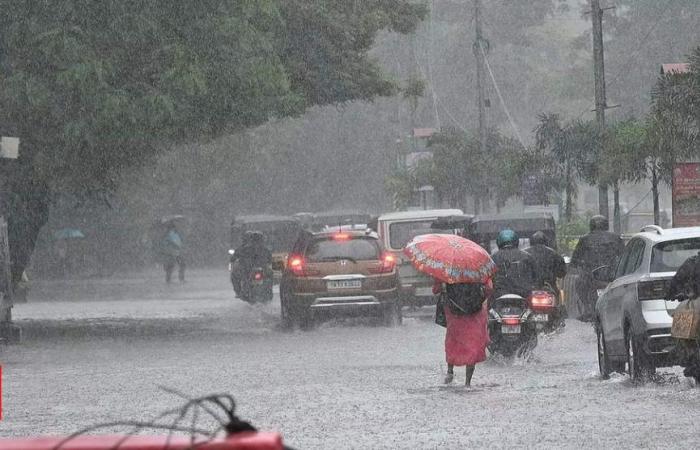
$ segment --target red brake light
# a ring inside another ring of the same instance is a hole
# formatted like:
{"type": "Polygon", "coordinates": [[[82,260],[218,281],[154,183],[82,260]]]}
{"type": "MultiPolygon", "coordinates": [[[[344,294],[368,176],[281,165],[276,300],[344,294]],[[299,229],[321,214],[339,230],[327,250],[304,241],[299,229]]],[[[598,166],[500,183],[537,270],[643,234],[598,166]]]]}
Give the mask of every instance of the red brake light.
{"type": "Polygon", "coordinates": [[[337,233],[333,235],[333,239],[336,240],[346,240],[350,239],[350,235],[346,233],[337,233]]]}
{"type": "Polygon", "coordinates": [[[291,256],[288,262],[288,268],[294,275],[299,276],[304,276],[304,261],[302,257],[298,256],[291,256]]]}
{"type": "Polygon", "coordinates": [[[254,275],[254,279],[257,281],[259,281],[263,279],[263,273],[261,272],[256,272],[254,275]]]}
{"type": "Polygon", "coordinates": [[[507,317],[503,317],[501,322],[505,325],[519,325],[520,323],[520,318],[516,316],[511,316],[507,317]]]}
{"type": "Polygon", "coordinates": [[[555,300],[554,295],[550,293],[545,291],[533,291],[529,299],[530,305],[533,310],[549,310],[555,307],[555,300]]]}
{"type": "Polygon", "coordinates": [[[385,253],[381,258],[381,264],[375,269],[369,269],[373,273],[379,273],[381,274],[386,273],[390,273],[394,271],[396,264],[396,256],[390,253],[385,253]]]}

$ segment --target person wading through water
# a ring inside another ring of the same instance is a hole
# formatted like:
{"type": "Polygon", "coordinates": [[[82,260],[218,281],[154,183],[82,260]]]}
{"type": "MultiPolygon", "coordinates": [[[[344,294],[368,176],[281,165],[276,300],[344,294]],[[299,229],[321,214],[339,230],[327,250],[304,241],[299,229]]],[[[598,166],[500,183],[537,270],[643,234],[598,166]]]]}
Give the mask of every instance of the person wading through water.
{"type": "Polygon", "coordinates": [[[466,366],[465,386],[470,386],[476,363],[486,360],[486,348],[489,343],[488,325],[487,300],[492,290],[492,283],[490,279],[485,283],[472,283],[444,284],[437,282],[432,290],[440,296],[439,307],[444,308],[446,323],[445,352],[448,368],[444,384],[451,384],[454,378],[454,366],[466,366]]]}

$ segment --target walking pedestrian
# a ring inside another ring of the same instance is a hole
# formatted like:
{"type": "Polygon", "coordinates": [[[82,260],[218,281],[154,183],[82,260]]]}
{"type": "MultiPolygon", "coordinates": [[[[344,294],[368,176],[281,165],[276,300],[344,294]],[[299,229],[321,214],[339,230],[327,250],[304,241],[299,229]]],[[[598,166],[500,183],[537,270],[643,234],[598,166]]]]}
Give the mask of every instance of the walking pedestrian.
{"type": "Polygon", "coordinates": [[[476,364],[486,359],[486,348],[489,343],[488,325],[487,300],[493,289],[492,283],[489,279],[485,284],[479,283],[467,283],[436,285],[435,290],[440,290],[446,319],[445,353],[448,367],[445,379],[445,384],[451,384],[454,378],[454,366],[465,366],[465,385],[470,386],[476,364]]]}
{"type": "Polygon", "coordinates": [[[161,242],[160,248],[163,261],[163,265],[165,273],[165,280],[169,285],[171,282],[172,274],[176,265],[178,266],[178,277],[180,282],[185,282],[185,261],[183,255],[183,239],[174,222],[168,222],[166,225],[166,230],[161,242]]]}

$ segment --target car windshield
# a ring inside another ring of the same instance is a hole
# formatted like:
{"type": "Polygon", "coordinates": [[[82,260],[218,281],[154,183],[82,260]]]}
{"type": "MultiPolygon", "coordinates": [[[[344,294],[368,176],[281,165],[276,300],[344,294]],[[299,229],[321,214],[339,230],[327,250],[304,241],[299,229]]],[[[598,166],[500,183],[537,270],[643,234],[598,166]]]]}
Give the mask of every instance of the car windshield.
{"type": "Polygon", "coordinates": [[[340,239],[324,238],[312,242],[307,248],[305,255],[308,262],[318,262],[344,259],[348,259],[356,261],[363,260],[375,260],[379,259],[380,248],[376,239],[366,238],[358,238],[340,239]]]}
{"type": "Polygon", "coordinates": [[[396,249],[402,249],[410,240],[419,235],[439,232],[439,230],[434,230],[430,228],[434,220],[429,220],[406,222],[400,222],[392,224],[389,227],[390,243],[391,248],[396,249]]]}
{"type": "Polygon", "coordinates": [[[655,245],[652,250],[651,265],[650,272],[672,272],[677,270],[689,257],[697,255],[700,250],[700,238],[687,239],[660,243],[655,245]]]}

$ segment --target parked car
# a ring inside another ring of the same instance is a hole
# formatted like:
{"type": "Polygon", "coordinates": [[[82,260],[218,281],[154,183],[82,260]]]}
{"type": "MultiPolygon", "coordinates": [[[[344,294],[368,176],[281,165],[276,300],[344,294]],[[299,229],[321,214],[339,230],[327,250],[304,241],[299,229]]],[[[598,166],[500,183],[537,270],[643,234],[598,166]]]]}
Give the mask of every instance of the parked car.
{"type": "Polygon", "coordinates": [[[422,210],[387,213],[380,216],[377,220],[377,231],[384,247],[393,254],[399,268],[399,276],[401,284],[401,301],[403,305],[423,306],[436,304],[437,300],[432,290],[434,282],[432,278],[427,275],[420,273],[414,268],[409,259],[403,255],[404,246],[415,237],[422,234],[437,233],[442,231],[433,227],[435,221],[441,217],[456,216],[463,216],[463,212],[458,209],[439,209],[435,210],[422,210]]]}
{"type": "Polygon", "coordinates": [[[613,372],[628,372],[631,378],[637,380],[654,373],[656,368],[677,365],[679,360],[674,351],[675,344],[671,334],[672,314],[679,302],[665,298],[670,281],[683,262],[700,251],[700,227],[665,229],[655,226],[647,226],[629,241],[616,268],[600,268],[593,271],[597,280],[609,282],[608,286],[601,292],[596,304],[596,325],[599,367],[603,379],[613,372]]]}
{"type": "Polygon", "coordinates": [[[300,236],[290,255],[280,284],[281,312],[283,324],[288,327],[293,326],[310,327],[319,316],[338,313],[364,313],[380,317],[386,325],[399,325],[402,319],[399,301],[399,279],[394,255],[385,251],[376,233],[369,230],[345,230],[314,233],[305,232],[300,236]]]}

